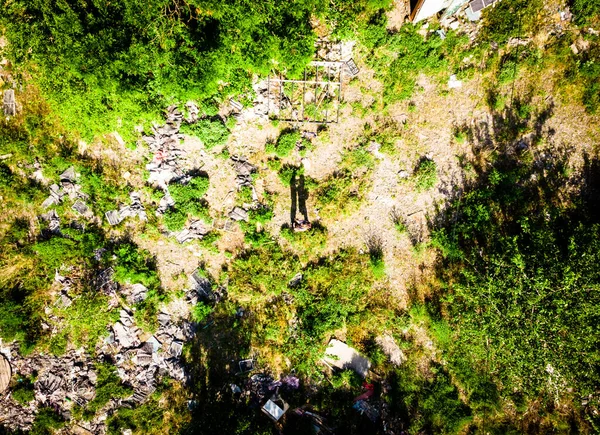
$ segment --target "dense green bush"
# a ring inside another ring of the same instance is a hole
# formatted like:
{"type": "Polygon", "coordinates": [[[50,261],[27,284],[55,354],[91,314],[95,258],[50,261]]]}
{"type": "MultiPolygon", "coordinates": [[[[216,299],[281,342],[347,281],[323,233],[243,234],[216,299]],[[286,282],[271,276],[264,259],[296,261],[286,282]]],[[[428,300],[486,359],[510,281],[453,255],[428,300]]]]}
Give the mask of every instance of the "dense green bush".
{"type": "Polygon", "coordinates": [[[571,9],[575,17],[575,21],[579,24],[583,24],[594,20],[598,20],[600,13],[600,0],[570,0],[571,9]]]}
{"type": "Polygon", "coordinates": [[[286,157],[295,149],[298,142],[302,140],[300,132],[296,130],[283,130],[279,136],[274,144],[268,143],[266,148],[267,152],[271,152],[276,154],[280,157],[286,157]]]}
{"type": "Polygon", "coordinates": [[[55,430],[62,428],[65,424],[64,419],[59,415],[51,408],[40,408],[37,413],[30,433],[33,435],[52,435],[55,430]]]}
{"type": "Polygon", "coordinates": [[[214,147],[223,145],[227,142],[230,132],[224,123],[219,119],[211,119],[207,118],[198,120],[195,124],[186,125],[182,128],[182,132],[186,133],[199,138],[204,144],[207,149],[210,149],[214,147]]]}
{"type": "Polygon", "coordinates": [[[210,216],[208,212],[208,206],[203,197],[208,189],[209,185],[209,181],[207,177],[199,176],[193,178],[186,184],[170,184],[169,190],[174,201],[175,205],[167,210],[164,214],[163,221],[168,230],[175,231],[182,230],[189,217],[201,218],[205,221],[210,222],[210,216]]]}
{"type": "Polygon", "coordinates": [[[106,363],[97,363],[95,366],[97,377],[97,381],[95,391],[96,393],[94,399],[87,404],[85,412],[89,415],[92,416],[110,400],[128,397],[134,393],[132,389],[123,385],[118,375],[114,366],[106,363]]]}
{"type": "MultiPolygon", "coordinates": [[[[596,213],[592,213],[593,192],[582,191],[568,206],[556,200],[559,188],[567,182],[560,158],[554,157],[541,175],[539,167],[526,158],[519,159],[501,153],[493,166],[480,168],[478,183],[467,190],[448,212],[448,216],[454,216],[453,223],[435,234],[433,242],[442,248],[445,260],[440,273],[448,281],[448,291],[442,308],[456,332],[450,355],[456,370],[471,395],[478,400],[488,401],[492,390],[482,380],[481,369],[506,398],[517,391],[529,399],[541,394],[565,396],[567,387],[575,388],[582,396],[593,391],[600,380],[599,334],[597,330],[600,301],[600,275],[595,265],[599,260],[600,247],[597,236],[600,231],[596,213]]],[[[597,168],[598,164],[590,163],[590,167],[597,168]]]]}

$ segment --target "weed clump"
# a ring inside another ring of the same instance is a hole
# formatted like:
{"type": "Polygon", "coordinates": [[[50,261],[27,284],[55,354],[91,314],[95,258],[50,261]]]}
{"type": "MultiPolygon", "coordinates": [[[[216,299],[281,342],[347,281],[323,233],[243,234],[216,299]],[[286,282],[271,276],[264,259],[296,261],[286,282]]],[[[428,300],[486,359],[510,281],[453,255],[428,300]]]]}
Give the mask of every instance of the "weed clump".
{"type": "Polygon", "coordinates": [[[422,158],[417,165],[414,172],[413,176],[415,187],[418,191],[423,191],[428,190],[435,186],[438,180],[437,175],[437,167],[436,163],[432,160],[427,158],[422,158]]]}

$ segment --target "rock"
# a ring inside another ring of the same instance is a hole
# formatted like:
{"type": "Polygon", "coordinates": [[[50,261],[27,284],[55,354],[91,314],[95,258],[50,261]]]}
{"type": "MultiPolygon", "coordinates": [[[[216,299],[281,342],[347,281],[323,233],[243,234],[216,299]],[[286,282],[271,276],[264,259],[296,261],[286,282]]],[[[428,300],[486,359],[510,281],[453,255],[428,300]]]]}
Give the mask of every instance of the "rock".
{"type": "Polygon", "coordinates": [[[376,342],[382,349],[385,354],[389,357],[392,364],[399,366],[407,360],[404,354],[397,344],[392,336],[387,334],[376,338],[376,342]]]}
{"type": "Polygon", "coordinates": [[[139,342],[137,338],[133,332],[128,328],[120,322],[117,322],[113,327],[113,331],[115,335],[115,339],[122,347],[126,348],[130,348],[136,346],[139,342]]]}
{"type": "Polygon", "coordinates": [[[168,190],[167,190],[164,195],[161,199],[159,203],[159,205],[156,212],[158,215],[162,215],[163,213],[167,211],[167,209],[175,205],[175,202],[171,196],[168,190]]]}
{"type": "Polygon", "coordinates": [[[336,339],[332,339],[327,348],[323,360],[330,365],[340,369],[352,369],[357,373],[364,378],[366,376],[371,365],[370,361],[348,345],[336,339]]]}
{"type": "Polygon", "coordinates": [[[190,123],[194,123],[198,121],[199,108],[198,107],[194,102],[190,101],[188,101],[185,105],[186,108],[188,113],[188,117],[185,118],[186,122],[190,123]]]}
{"type": "Polygon", "coordinates": [[[75,183],[76,179],[76,175],[75,170],[73,166],[71,166],[60,175],[60,181],[63,182],[75,183]]]}
{"type": "Polygon", "coordinates": [[[398,174],[399,178],[404,179],[408,178],[410,177],[410,173],[408,171],[404,170],[400,170],[398,174]]]}
{"type": "Polygon", "coordinates": [[[134,304],[141,302],[146,299],[148,290],[143,284],[138,283],[133,285],[132,285],[130,290],[130,294],[127,299],[129,303],[134,304]]]}
{"type": "Polygon", "coordinates": [[[458,80],[456,77],[456,75],[452,74],[454,75],[451,75],[449,80],[448,83],[448,87],[451,89],[459,88],[462,87],[462,81],[458,80]]]}
{"type": "Polygon", "coordinates": [[[171,342],[169,349],[169,351],[170,355],[176,358],[177,358],[181,355],[183,346],[183,342],[182,342],[178,340],[175,340],[171,342]]]}
{"type": "Polygon", "coordinates": [[[288,287],[293,288],[297,287],[302,282],[303,278],[303,274],[300,272],[299,272],[289,281],[288,286],[288,287]]]}

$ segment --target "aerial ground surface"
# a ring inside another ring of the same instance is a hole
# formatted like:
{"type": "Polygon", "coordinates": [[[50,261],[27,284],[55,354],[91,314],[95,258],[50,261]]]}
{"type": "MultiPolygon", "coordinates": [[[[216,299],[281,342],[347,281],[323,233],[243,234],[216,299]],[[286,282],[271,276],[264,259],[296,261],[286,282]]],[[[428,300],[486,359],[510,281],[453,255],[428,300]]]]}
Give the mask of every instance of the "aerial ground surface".
{"type": "Polygon", "coordinates": [[[598,433],[600,429],[600,35],[599,0],[501,0],[482,10],[478,21],[467,17],[467,2],[453,15],[438,14],[414,24],[409,2],[382,0],[243,3],[192,0],[48,1],[3,0],[0,10],[0,88],[3,104],[0,131],[0,433],[67,434],[345,434],[598,433]]]}

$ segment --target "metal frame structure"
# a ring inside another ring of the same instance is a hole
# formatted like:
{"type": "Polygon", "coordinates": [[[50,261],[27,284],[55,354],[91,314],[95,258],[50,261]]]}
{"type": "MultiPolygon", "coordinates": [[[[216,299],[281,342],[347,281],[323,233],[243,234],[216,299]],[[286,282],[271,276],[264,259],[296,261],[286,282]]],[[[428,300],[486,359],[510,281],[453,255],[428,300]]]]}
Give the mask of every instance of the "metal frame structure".
{"type": "Polygon", "coordinates": [[[271,74],[267,79],[267,111],[271,116],[271,96],[277,93],[271,91],[274,85],[274,91],[278,91],[279,98],[275,97],[278,107],[276,119],[283,121],[291,122],[325,124],[335,123],[339,122],[339,117],[341,102],[343,74],[346,63],[337,61],[313,61],[304,71],[303,80],[284,79],[280,73],[272,78],[271,74]],[[311,103],[306,100],[307,91],[314,87],[314,98],[317,108],[328,98],[336,103],[335,118],[331,117],[331,113],[327,108],[320,114],[324,115],[320,120],[318,115],[306,117],[306,106],[311,103]],[[291,110],[289,115],[293,115],[295,111],[301,110],[300,116],[279,116],[286,105],[286,99],[291,110]],[[298,100],[294,96],[297,86],[302,88],[302,97],[298,100]],[[286,84],[291,84],[290,96],[286,95],[286,91],[284,88],[286,84]],[[332,89],[336,97],[328,97],[332,89]],[[319,81],[319,73],[321,73],[321,77],[319,81]]]}

